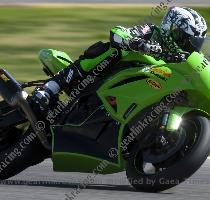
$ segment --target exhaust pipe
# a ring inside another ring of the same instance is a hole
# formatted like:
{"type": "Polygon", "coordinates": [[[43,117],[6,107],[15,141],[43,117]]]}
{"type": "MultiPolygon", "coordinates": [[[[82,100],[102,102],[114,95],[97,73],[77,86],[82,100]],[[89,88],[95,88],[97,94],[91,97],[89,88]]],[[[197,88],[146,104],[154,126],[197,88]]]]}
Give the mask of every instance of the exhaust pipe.
{"type": "Polygon", "coordinates": [[[39,139],[41,143],[46,149],[51,151],[51,146],[48,141],[46,136],[45,132],[42,131],[37,129],[36,126],[36,125],[38,121],[34,113],[26,99],[24,97],[25,94],[21,87],[20,83],[17,82],[6,70],[1,68],[0,71],[0,94],[5,101],[11,106],[13,107],[18,106],[21,108],[26,115],[27,118],[30,122],[33,129],[35,133],[39,139]]]}

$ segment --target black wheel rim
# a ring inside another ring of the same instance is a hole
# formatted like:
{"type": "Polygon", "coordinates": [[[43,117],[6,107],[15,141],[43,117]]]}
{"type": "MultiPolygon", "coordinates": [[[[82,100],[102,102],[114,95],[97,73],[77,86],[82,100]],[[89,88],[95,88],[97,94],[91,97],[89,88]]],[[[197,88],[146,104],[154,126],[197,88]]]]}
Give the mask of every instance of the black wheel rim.
{"type": "Polygon", "coordinates": [[[182,146],[181,147],[178,152],[177,152],[169,158],[168,158],[162,162],[158,163],[149,163],[144,161],[142,154],[142,150],[136,152],[134,159],[134,164],[135,168],[138,173],[150,176],[151,175],[156,175],[160,173],[174,165],[174,164],[180,160],[185,158],[186,155],[190,153],[190,152],[196,144],[197,141],[200,135],[200,131],[201,129],[200,125],[197,121],[190,119],[185,119],[181,124],[179,129],[177,132],[177,134],[181,135],[185,134],[186,136],[182,146]]]}

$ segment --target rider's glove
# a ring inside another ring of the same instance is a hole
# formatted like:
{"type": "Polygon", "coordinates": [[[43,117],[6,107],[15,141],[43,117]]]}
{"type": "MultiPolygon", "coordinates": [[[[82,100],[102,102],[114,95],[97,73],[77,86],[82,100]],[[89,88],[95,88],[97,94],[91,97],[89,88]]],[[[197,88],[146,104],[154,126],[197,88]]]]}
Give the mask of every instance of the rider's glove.
{"type": "Polygon", "coordinates": [[[134,38],[130,40],[129,41],[129,48],[130,50],[140,52],[145,54],[155,56],[153,57],[158,57],[160,56],[162,52],[162,48],[160,44],[159,43],[155,41],[147,40],[140,38],[134,38]]]}

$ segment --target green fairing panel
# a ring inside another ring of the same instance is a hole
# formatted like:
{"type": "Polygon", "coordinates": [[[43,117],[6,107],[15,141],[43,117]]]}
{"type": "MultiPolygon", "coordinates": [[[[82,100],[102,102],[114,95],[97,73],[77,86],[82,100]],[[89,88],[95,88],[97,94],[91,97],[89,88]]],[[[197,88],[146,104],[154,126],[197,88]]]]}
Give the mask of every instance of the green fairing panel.
{"type": "Polygon", "coordinates": [[[186,114],[191,113],[189,112],[195,111],[200,113],[208,117],[210,117],[210,114],[207,112],[203,110],[196,108],[188,107],[184,107],[178,106],[174,108],[172,108],[174,109],[170,111],[170,113],[167,124],[166,129],[166,130],[170,131],[174,131],[178,130],[180,124],[183,116],[186,114]]]}
{"type": "MultiPolygon", "coordinates": [[[[192,88],[191,84],[181,83],[181,81],[183,78],[180,74],[175,71],[172,71],[171,76],[167,81],[159,79],[154,75],[139,68],[133,68],[122,71],[115,76],[103,85],[97,92],[102,101],[106,108],[113,118],[123,124],[127,124],[130,120],[132,118],[140,111],[144,108],[159,101],[162,97],[175,91],[174,85],[181,87],[188,90],[192,88]],[[124,80],[133,77],[144,77],[144,79],[137,80],[117,87],[114,87],[116,84],[124,80]],[[133,112],[129,116],[126,120],[123,117],[125,113],[132,104],[136,104],[137,106],[133,112]],[[115,110],[108,102],[106,98],[110,96],[115,97],[117,104],[117,110],[115,110]],[[157,89],[152,87],[148,84],[148,78],[156,82],[161,88],[157,89]]],[[[165,65],[164,67],[159,67],[159,69],[166,69],[165,65]]]]}
{"type": "MultiPolygon", "coordinates": [[[[95,168],[100,165],[101,161],[102,163],[104,162],[109,164],[99,173],[103,174],[107,174],[120,172],[124,170],[125,168],[125,164],[122,158],[122,155],[118,155],[118,164],[107,161],[101,159],[96,157],[80,154],[69,152],[56,152],[54,151],[55,139],[55,134],[61,134],[58,132],[53,131],[57,129],[54,128],[62,126],[62,125],[54,125],[49,128],[51,128],[52,138],[52,153],[53,167],[54,171],[59,171],[66,172],[70,171],[71,172],[77,172],[92,173],[94,168],[95,168]]],[[[101,108],[98,108],[86,118],[82,123],[78,124],[66,124],[62,127],[69,126],[82,126],[96,111],[100,109],[101,108]]],[[[120,139],[122,134],[123,128],[122,126],[119,131],[120,138],[119,136],[118,140],[118,144],[120,144],[121,140],[120,139]]]]}
{"type": "Polygon", "coordinates": [[[209,100],[210,102],[210,92],[209,94],[210,86],[210,81],[209,76],[210,78],[210,72],[209,63],[207,59],[201,54],[195,52],[195,53],[188,58],[187,63],[179,65],[178,67],[174,66],[171,66],[171,68],[182,74],[183,74],[186,83],[188,83],[192,84],[193,88],[192,90],[187,90],[188,98],[189,98],[191,102],[191,106],[197,109],[203,110],[208,113],[210,113],[209,100]],[[191,66],[190,68],[185,66],[191,66]]]}
{"type": "MultiPolygon", "coordinates": [[[[158,70],[155,72],[159,71],[162,73],[166,80],[160,79],[157,75],[157,73],[153,74],[151,69],[155,69],[155,66],[145,66],[145,68],[132,68],[124,70],[120,72],[111,78],[105,84],[101,86],[97,92],[99,96],[103,102],[106,108],[113,118],[123,124],[127,124],[132,118],[144,108],[159,101],[162,97],[172,93],[178,90],[184,90],[188,92],[192,95],[198,93],[202,95],[206,100],[210,101],[210,96],[209,92],[210,86],[210,69],[206,67],[200,66],[200,63],[207,61],[204,56],[197,53],[193,53],[186,62],[180,63],[173,63],[161,65],[157,66],[158,70]],[[143,77],[143,79],[136,80],[119,86],[115,88],[115,85],[123,81],[133,77],[143,77]],[[106,98],[110,96],[115,97],[117,104],[117,110],[115,110],[108,102],[106,98]],[[132,104],[136,104],[137,106],[127,119],[124,119],[123,116],[128,109],[132,104]],[[161,87],[159,88],[154,88],[148,83],[148,79],[151,79],[161,87]],[[198,69],[202,69],[198,74],[198,69]]],[[[204,110],[209,110],[209,108],[205,108],[204,110]]],[[[195,105],[196,108],[199,105],[195,105]]]]}
{"type": "MultiPolygon", "coordinates": [[[[169,95],[176,91],[185,90],[188,94],[190,98],[199,94],[203,101],[197,102],[192,98],[193,107],[197,110],[203,110],[210,114],[207,104],[210,99],[209,88],[210,90],[210,79],[209,81],[210,74],[209,63],[206,65],[200,63],[206,62],[206,59],[201,55],[197,53],[193,53],[186,62],[178,63],[164,64],[163,61],[156,61],[150,57],[140,58],[152,62],[143,68],[139,67],[131,68],[121,71],[110,78],[98,89],[97,93],[106,109],[114,119],[121,123],[121,127],[118,140],[118,149],[120,149],[124,127],[130,120],[134,117],[144,108],[161,100],[163,96],[169,95]],[[108,102],[106,98],[110,96],[116,97],[117,107],[116,111],[108,102]],[[125,113],[134,102],[137,105],[127,118],[123,117],[125,113]],[[127,83],[121,83],[130,78],[134,78],[135,77],[135,79],[127,83]],[[157,66],[153,66],[155,62],[160,62],[157,66]],[[137,76],[140,79],[136,79],[137,76]]],[[[61,152],[59,153],[53,152],[54,169],[60,171],[71,171],[92,172],[93,168],[101,161],[99,158],[89,157],[85,155],[78,154],[74,154],[70,152],[61,152]]],[[[110,167],[102,173],[112,173],[124,170],[124,162],[120,153],[119,152],[118,164],[110,163],[110,167]]],[[[180,113],[188,112],[192,109],[190,108],[183,109],[180,113]]],[[[171,125],[169,127],[173,128],[173,119],[177,119],[176,115],[174,118],[172,117],[171,125]]]]}
{"type": "MultiPolygon", "coordinates": [[[[120,153],[118,156],[118,163],[113,163],[99,158],[81,154],[69,152],[55,152],[54,149],[55,139],[54,141],[55,135],[60,133],[56,132],[55,134],[54,129],[55,126],[51,126],[52,138],[52,153],[53,169],[54,171],[69,172],[77,172],[92,173],[94,169],[96,169],[100,164],[101,163],[106,163],[106,167],[104,167],[102,171],[98,172],[101,174],[107,174],[120,172],[124,170],[125,168],[125,164],[120,153]]],[[[121,136],[122,134],[123,128],[121,127],[119,135],[121,136]]],[[[119,141],[119,145],[117,146],[120,146],[121,138],[120,136],[118,139],[119,141]]],[[[67,124],[63,126],[71,126],[67,124]]]]}
{"type": "Polygon", "coordinates": [[[118,51],[114,48],[110,48],[105,52],[101,54],[101,55],[94,58],[81,60],[80,63],[82,69],[87,72],[93,69],[100,63],[113,53],[113,52],[118,51]]]}
{"type": "Polygon", "coordinates": [[[138,61],[138,62],[150,65],[158,65],[158,66],[166,64],[163,60],[157,60],[151,56],[139,53],[139,52],[126,51],[122,51],[122,55],[123,55],[121,60],[124,61],[138,61]]]}
{"type": "Polygon", "coordinates": [[[107,174],[120,172],[124,170],[124,167],[101,159],[85,155],[72,153],[64,152],[54,152],[52,156],[53,160],[53,169],[54,171],[71,172],[75,172],[92,173],[95,168],[96,170],[99,165],[100,167],[100,163],[106,163],[106,166],[100,171],[98,171],[98,173],[103,174],[107,174]]]}
{"type": "MultiPolygon", "coordinates": [[[[157,60],[150,56],[135,52],[129,51],[123,51],[122,49],[122,56],[121,61],[137,61],[145,64],[156,65],[161,65],[166,63],[162,60],[157,60]]],[[[106,52],[95,58],[81,60],[80,63],[82,69],[87,72],[93,69],[100,63],[104,60],[114,52],[117,51],[115,48],[111,48],[106,51],[106,52]]]]}
{"type": "MultiPolygon", "coordinates": [[[[187,92],[190,99],[194,108],[178,108],[171,113],[169,123],[167,127],[168,130],[175,130],[177,119],[184,114],[193,110],[196,110],[205,114],[210,113],[209,103],[210,97],[209,91],[210,81],[208,77],[210,77],[210,73],[209,69],[199,65],[206,59],[203,56],[197,53],[192,54],[187,61],[182,63],[161,64],[158,66],[146,66],[142,69],[143,68],[133,68],[122,71],[117,74],[108,81],[98,90],[98,94],[106,108],[113,118],[121,122],[123,131],[124,126],[144,108],[148,106],[161,100],[163,96],[165,96],[183,90],[187,92]],[[115,87],[114,86],[124,80],[133,77],[138,77],[147,77],[144,79],[135,81],[115,87]],[[123,116],[126,111],[134,102],[137,105],[127,119],[124,119],[123,116]],[[116,98],[117,106],[116,110],[108,103],[107,98],[108,96],[112,96],[116,98]],[[147,80],[150,79],[155,80],[162,87],[158,88],[153,88],[147,84],[147,80]],[[158,72],[161,72],[164,77],[165,75],[165,81],[157,77],[158,72]],[[173,115],[178,113],[176,112],[180,113],[181,116],[173,115]],[[197,73],[197,70],[201,68],[203,69],[197,73]],[[157,72],[154,74],[150,73],[153,71],[157,72]],[[200,101],[201,97],[203,101],[200,101]]],[[[122,130],[119,136],[119,145],[122,141],[122,130]]]]}

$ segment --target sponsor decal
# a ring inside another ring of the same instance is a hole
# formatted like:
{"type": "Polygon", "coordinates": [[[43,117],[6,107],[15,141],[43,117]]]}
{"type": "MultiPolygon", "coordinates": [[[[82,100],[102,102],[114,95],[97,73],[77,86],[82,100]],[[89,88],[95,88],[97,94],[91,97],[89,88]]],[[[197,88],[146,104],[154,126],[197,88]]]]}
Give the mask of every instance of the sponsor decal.
{"type": "Polygon", "coordinates": [[[171,73],[169,73],[165,71],[160,68],[154,68],[150,70],[151,73],[156,74],[162,75],[162,76],[166,78],[170,78],[171,77],[171,73]]]}
{"type": "Polygon", "coordinates": [[[69,71],[68,77],[67,75],[66,82],[69,83],[70,83],[71,80],[73,75],[73,70],[71,68],[69,71]]]}
{"type": "Polygon", "coordinates": [[[152,65],[153,66],[148,66],[143,68],[141,71],[144,72],[150,72],[151,70],[151,68],[155,67],[152,65]]]}
{"type": "Polygon", "coordinates": [[[196,69],[197,72],[200,73],[204,70],[207,69],[205,68],[209,66],[209,63],[207,59],[205,57],[203,61],[202,61],[201,65],[197,66],[196,69]]]}
{"type": "Polygon", "coordinates": [[[160,79],[165,80],[163,81],[168,81],[166,80],[168,79],[163,76],[154,72],[155,71],[150,71],[150,73],[154,75],[160,79]]]}
{"type": "Polygon", "coordinates": [[[152,88],[157,89],[161,89],[162,87],[160,83],[155,80],[151,79],[147,79],[146,81],[148,85],[152,88]]]}

